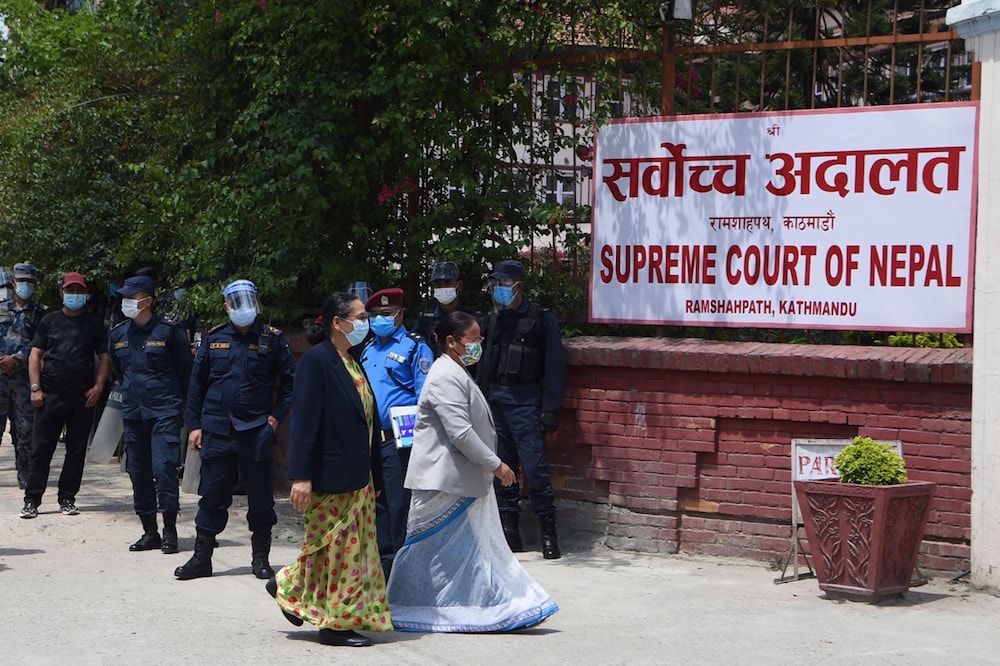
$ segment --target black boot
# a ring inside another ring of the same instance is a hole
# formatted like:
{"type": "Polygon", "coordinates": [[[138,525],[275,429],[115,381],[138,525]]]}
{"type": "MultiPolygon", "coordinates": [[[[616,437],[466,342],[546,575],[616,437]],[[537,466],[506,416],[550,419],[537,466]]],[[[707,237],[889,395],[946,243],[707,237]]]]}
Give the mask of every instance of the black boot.
{"type": "Polygon", "coordinates": [[[251,534],[252,558],[251,566],[253,574],[260,579],[269,579],[274,577],[275,573],[271,567],[268,560],[271,546],[271,529],[255,531],[251,534]]]}
{"type": "Polygon", "coordinates": [[[554,514],[544,515],[539,517],[541,532],[543,559],[560,559],[561,553],[558,544],[558,539],[556,529],[556,519],[554,514]]]}
{"type": "Polygon", "coordinates": [[[198,529],[193,555],[187,563],[175,569],[174,575],[180,580],[187,580],[196,578],[212,576],[212,567],[211,558],[214,549],[215,537],[211,534],[198,529]]]}
{"type": "Polygon", "coordinates": [[[513,553],[523,552],[523,545],[521,535],[519,529],[519,513],[513,512],[501,512],[500,515],[503,532],[509,547],[513,553]]]}
{"type": "Polygon", "coordinates": [[[176,528],[176,523],[177,513],[164,513],[163,518],[164,526],[162,538],[161,551],[165,554],[174,554],[179,552],[179,546],[176,528]]]}
{"type": "Polygon", "coordinates": [[[161,547],[161,538],[157,528],[156,513],[152,514],[143,514],[139,515],[144,531],[142,537],[137,541],[129,546],[129,550],[134,552],[139,551],[144,551],[157,549],[161,547]]]}

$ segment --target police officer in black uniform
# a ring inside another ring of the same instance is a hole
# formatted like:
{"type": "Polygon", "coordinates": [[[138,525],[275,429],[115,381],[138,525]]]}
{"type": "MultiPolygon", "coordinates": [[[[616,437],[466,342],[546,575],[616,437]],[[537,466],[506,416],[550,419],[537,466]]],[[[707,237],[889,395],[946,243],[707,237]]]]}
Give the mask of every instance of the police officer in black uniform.
{"type": "Polygon", "coordinates": [[[273,493],[273,451],[276,429],[290,411],[295,363],[288,341],[282,332],[258,321],[259,305],[255,284],[247,280],[237,280],[224,288],[225,307],[231,322],[213,328],[205,335],[194,362],[186,412],[190,446],[201,453],[201,469],[199,509],[195,520],[197,532],[194,556],[174,572],[179,580],[212,576],[211,559],[216,537],[226,526],[238,468],[245,485],[248,504],[247,520],[252,536],[252,572],[262,580],[275,576],[269,562],[272,526],[277,522],[273,493]],[[276,376],[280,382],[279,391],[274,390],[276,376]]]}
{"type": "Polygon", "coordinates": [[[463,302],[461,295],[463,285],[459,268],[455,262],[449,261],[437,261],[433,268],[430,283],[432,290],[432,294],[436,302],[433,306],[425,309],[418,318],[417,331],[424,339],[436,357],[440,354],[435,329],[442,317],[457,310],[471,314],[483,325],[481,314],[477,312],[463,302]]]}
{"type": "Polygon", "coordinates": [[[134,509],[143,524],[143,536],[128,548],[132,551],[160,550],[167,554],[179,552],[176,524],[179,502],[178,468],[182,461],[181,431],[183,424],[183,407],[189,385],[193,361],[184,329],[154,313],[155,286],[149,277],[135,276],[127,279],[118,292],[121,296],[121,310],[126,319],[111,330],[109,343],[113,374],[120,383],[123,396],[121,410],[128,470],[133,486],[134,509]],[[163,514],[163,535],[161,539],[157,526],[157,507],[163,514]]]}
{"type": "MultiPolygon", "coordinates": [[[[540,521],[544,559],[558,559],[561,555],[557,540],[554,492],[548,470],[544,434],[558,430],[558,413],[566,387],[566,363],[558,320],[553,313],[528,300],[524,293],[524,269],[520,261],[506,260],[498,263],[490,277],[493,300],[500,309],[489,317],[484,333],[484,351],[478,367],[478,380],[492,407],[498,434],[497,452],[503,462],[516,471],[519,461],[523,467],[533,511],[540,521]]],[[[512,551],[520,552],[523,548],[519,527],[519,485],[504,486],[494,482],[505,536],[512,551]]]]}

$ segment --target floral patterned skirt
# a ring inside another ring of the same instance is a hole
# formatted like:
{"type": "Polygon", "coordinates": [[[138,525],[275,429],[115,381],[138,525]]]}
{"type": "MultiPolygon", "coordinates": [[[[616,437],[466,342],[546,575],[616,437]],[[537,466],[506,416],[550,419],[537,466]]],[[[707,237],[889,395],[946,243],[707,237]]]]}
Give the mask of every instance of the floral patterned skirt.
{"type": "Polygon", "coordinates": [[[312,505],[304,513],[305,539],[297,561],[281,569],[276,575],[277,589],[276,600],[282,609],[322,629],[345,630],[393,631],[386,593],[386,586],[376,540],[374,490],[370,481],[364,489],[341,494],[312,494],[312,505]]]}

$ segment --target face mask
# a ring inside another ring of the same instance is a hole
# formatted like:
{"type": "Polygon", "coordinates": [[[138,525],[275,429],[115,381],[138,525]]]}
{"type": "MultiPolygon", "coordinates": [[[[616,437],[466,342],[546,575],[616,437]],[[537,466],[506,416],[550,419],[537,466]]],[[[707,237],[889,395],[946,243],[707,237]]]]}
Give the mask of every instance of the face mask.
{"type": "Polygon", "coordinates": [[[395,331],[397,327],[394,317],[382,316],[377,316],[371,320],[370,327],[373,332],[379,337],[386,338],[392,335],[395,331]]]}
{"type": "Polygon", "coordinates": [[[514,300],[513,287],[503,286],[495,286],[493,289],[493,298],[497,304],[503,307],[506,307],[512,304],[514,300]]]}
{"type": "Polygon", "coordinates": [[[477,363],[481,357],[482,353],[482,346],[480,341],[465,344],[465,353],[460,358],[463,365],[468,366],[477,363]]]}
{"type": "Polygon", "coordinates": [[[140,299],[122,298],[121,309],[124,316],[130,319],[135,319],[142,311],[138,304],[140,299]]]}
{"type": "Polygon", "coordinates": [[[23,299],[28,299],[33,295],[35,284],[28,282],[19,282],[15,284],[15,293],[23,299]]]}
{"type": "Polygon", "coordinates": [[[234,325],[240,328],[246,328],[253,324],[257,316],[256,308],[252,307],[243,307],[245,308],[231,309],[229,310],[228,314],[231,321],[234,325]]]}
{"type": "Polygon", "coordinates": [[[351,320],[354,327],[350,333],[345,334],[351,347],[361,343],[367,336],[369,331],[369,324],[367,320],[361,321],[351,320]]]}
{"type": "Polygon", "coordinates": [[[8,287],[0,288],[0,301],[7,300],[11,298],[13,294],[13,290],[8,287]]]}
{"type": "Polygon", "coordinates": [[[449,288],[438,288],[433,290],[433,296],[441,305],[448,305],[457,299],[457,289],[453,287],[449,288]]]}
{"type": "Polygon", "coordinates": [[[78,310],[83,308],[87,301],[87,294],[75,294],[67,293],[63,295],[63,306],[70,310],[78,310]]]}

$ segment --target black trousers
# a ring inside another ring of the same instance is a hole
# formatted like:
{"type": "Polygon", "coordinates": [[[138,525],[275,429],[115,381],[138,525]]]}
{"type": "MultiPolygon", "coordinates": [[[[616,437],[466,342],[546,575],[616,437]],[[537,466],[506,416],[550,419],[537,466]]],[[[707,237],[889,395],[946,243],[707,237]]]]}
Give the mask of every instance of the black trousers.
{"type": "Polygon", "coordinates": [[[223,531],[227,525],[238,469],[246,487],[248,509],[247,522],[251,532],[269,531],[277,521],[273,491],[273,455],[274,435],[270,426],[266,424],[260,428],[243,432],[233,432],[230,438],[203,431],[199,492],[201,496],[195,522],[197,530],[217,535],[223,531]]]}
{"type": "Polygon", "coordinates": [[[32,448],[27,470],[28,476],[24,499],[39,505],[48,483],[51,462],[64,426],[66,431],[66,452],[58,486],[58,501],[75,500],[81,484],[89,435],[94,416],[94,407],[86,407],[86,392],[74,393],[46,393],[43,405],[35,411],[32,448]]]}

